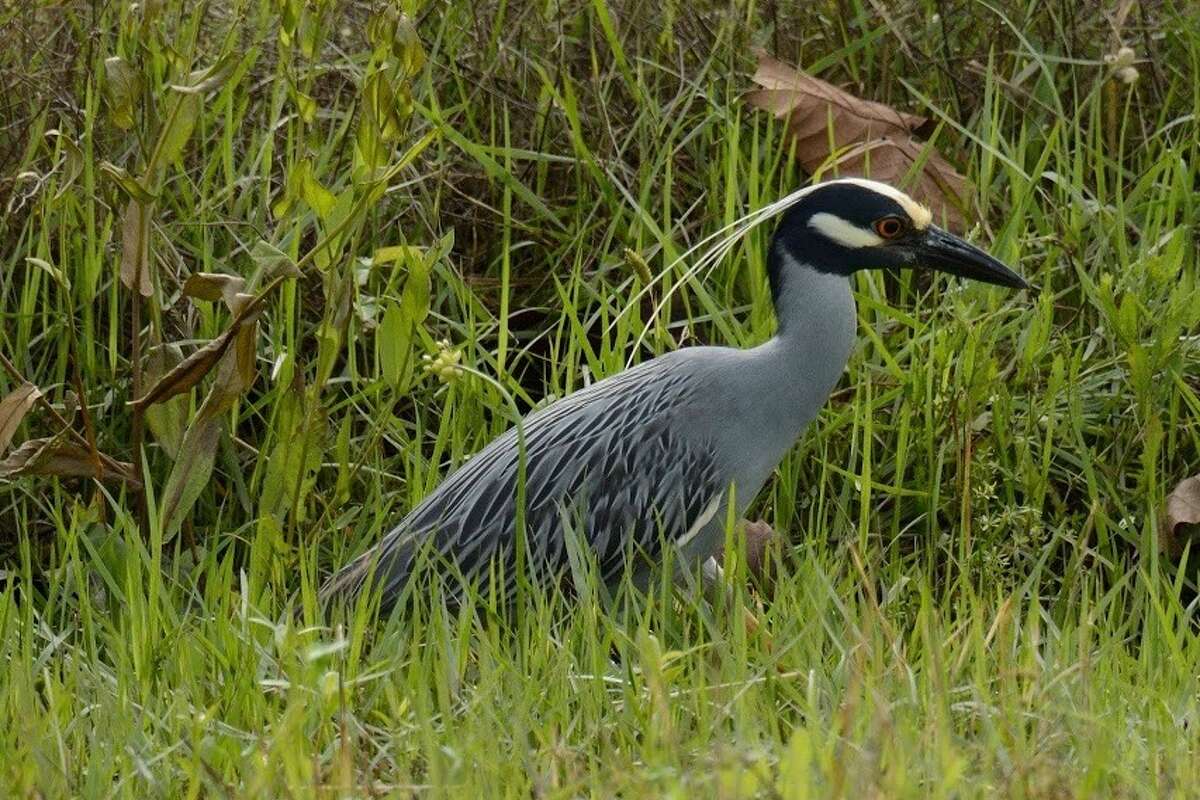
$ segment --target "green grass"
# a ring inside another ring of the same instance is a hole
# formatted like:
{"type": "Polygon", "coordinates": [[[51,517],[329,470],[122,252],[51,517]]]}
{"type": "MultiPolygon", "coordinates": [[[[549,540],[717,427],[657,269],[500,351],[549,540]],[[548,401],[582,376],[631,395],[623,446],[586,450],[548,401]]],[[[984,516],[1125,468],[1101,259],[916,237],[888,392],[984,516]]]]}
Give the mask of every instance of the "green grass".
{"type": "MultiPolygon", "coordinates": [[[[1197,294],[1200,20],[1190,3],[1137,5],[1116,40],[1111,23],[1073,6],[940,4],[813,3],[430,3],[412,12],[416,34],[381,32],[365,5],[232,1],[193,5],[37,3],[0,8],[0,352],[86,438],[145,477],[144,496],[121,483],[27,475],[0,484],[0,657],[0,793],[9,796],[206,796],[1183,797],[1200,796],[1200,648],[1195,620],[1195,571],[1159,553],[1159,511],[1174,482],[1200,470],[1200,298],[1197,294]],[[455,466],[535,404],[658,353],[698,341],[750,346],[771,334],[762,227],[705,276],[664,269],[699,239],[800,184],[777,123],[740,105],[756,43],[858,93],[935,119],[938,146],[973,178],[982,222],[972,235],[1038,287],[1024,295],[922,275],[859,277],[860,342],[842,386],[753,507],[790,541],[773,597],[759,598],[735,571],[728,604],[656,596],[621,613],[534,595],[505,623],[425,611],[402,623],[326,628],[314,592],[321,579],[371,543],[455,466]],[[181,296],[184,280],[198,271],[241,275],[266,294],[261,318],[233,349],[253,354],[258,373],[248,389],[217,373],[145,417],[125,405],[153,382],[163,342],[189,354],[231,322],[223,303],[181,296]],[[149,297],[141,301],[118,280],[127,197],[101,161],[125,170],[150,194],[149,297]],[[1101,58],[1125,42],[1146,59],[1132,88],[1114,82],[1101,58]],[[421,368],[446,339],[467,370],[445,382],[421,368]],[[104,100],[122,75],[106,58],[124,57],[138,91],[104,100]],[[271,287],[271,269],[291,258],[300,272],[271,287]],[[748,632],[739,605],[757,609],[764,634],[748,632]],[[192,461],[212,444],[212,475],[192,461]]],[[[50,411],[35,406],[13,441],[59,433],[50,411]]]]}

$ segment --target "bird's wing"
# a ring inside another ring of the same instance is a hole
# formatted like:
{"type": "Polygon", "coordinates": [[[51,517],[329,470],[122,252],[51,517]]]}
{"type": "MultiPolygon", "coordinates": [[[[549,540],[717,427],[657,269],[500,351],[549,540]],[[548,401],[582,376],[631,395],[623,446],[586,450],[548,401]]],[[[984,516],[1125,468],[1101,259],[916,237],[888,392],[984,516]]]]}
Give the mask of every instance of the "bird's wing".
{"type": "Polygon", "coordinates": [[[567,527],[577,521],[577,540],[586,542],[606,583],[619,577],[633,551],[655,559],[664,541],[683,543],[716,514],[724,488],[718,476],[715,454],[707,443],[683,436],[679,423],[695,393],[689,391],[686,376],[660,367],[658,371],[631,370],[555,403],[492,442],[451,475],[375,547],[334,577],[329,591],[341,594],[357,592],[372,571],[388,606],[400,595],[420,547],[431,546],[434,555],[447,557],[466,577],[486,580],[493,562],[502,567],[507,583],[500,594],[507,597],[515,579],[516,519],[521,445],[525,452],[524,513],[527,551],[537,569],[559,574],[569,563],[567,527]]]}

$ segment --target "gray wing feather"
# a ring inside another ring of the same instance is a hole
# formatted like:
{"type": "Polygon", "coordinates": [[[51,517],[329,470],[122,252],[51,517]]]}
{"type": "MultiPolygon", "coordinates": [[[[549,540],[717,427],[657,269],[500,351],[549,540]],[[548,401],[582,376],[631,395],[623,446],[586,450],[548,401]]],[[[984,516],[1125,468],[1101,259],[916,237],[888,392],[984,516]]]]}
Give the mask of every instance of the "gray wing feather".
{"type": "MultiPolygon", "coordinates": [[[[680,434],[679,420],[689,412],[695,390],[684,372],[670,368],[670,360],[658,359],[580,391],[530,416],[522,424],[526,461],[525,518],[528,549],[539,574],[562,572],[569,565],[563,510],[578,520],[604,582],[619,578],[632,551],[655,559],[663,541],[679,540],[723,491],[711,445],[680,434]]],[[[384,606],[391,606],[402,592],[419,549],[426,546],[449,560],[468,578],[486,582],[492,564],[498,562],[507,578],[501,596],[511,591],[515,577],[516,507],[520,446],[516,427],[497,438],[448,477],[372,549],[333,576],[325,595],[352,595],[361,590],[369,576],[382,589],[384,606]]]]}

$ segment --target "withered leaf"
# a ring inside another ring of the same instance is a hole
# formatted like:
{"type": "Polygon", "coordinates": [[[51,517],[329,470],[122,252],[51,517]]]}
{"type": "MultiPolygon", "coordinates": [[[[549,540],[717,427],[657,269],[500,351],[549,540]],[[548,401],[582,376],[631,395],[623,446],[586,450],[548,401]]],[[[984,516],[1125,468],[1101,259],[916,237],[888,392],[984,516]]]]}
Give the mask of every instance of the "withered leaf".
{"type": "Polygon", "coordinates": [[[237,312],[236,299],[245,287],[245,281],[242,277],[217,273],[206,273],[202,272],[190,275],[183,286],[183,294],[189,297],[212,302],[223,301],[231,311],[237,312]]]}
{"type": "Polygon", "coordinates": [[[178,455],[165,486],[161,503],[163,536],[166,541],[174,536],[210,478],[221,434],[223,417],[239,396],[249,388],[254,379],[254,339],[256,328],[255,317],[250,317],[237,330],[234,347],[220,361],[215,379],[198,412],[185,431],[178,455]]]}
{"type": "Polygon", "coordinates": [[[1195,475],[1180,482],[1167,497],[1166,502],[1162,535],[1162,549],[1172,556],[1180,555],[1189,539],[1200,540],[1200,475],[1195,475]]]}
{"type": "Polygon", "coordinates": [[[61,477],[78,477],[122,481],[134,486],[139,486],[141,482],[136,479],[133,465],[106,457],[94,457],[86,448],[76,444],[62,441],[60,437],[43,438],[27,440],[0,463],[0,478],[10,478],[32,475],[47,475],[61,477]]]}
{"type": "Polygon", "coordinates": [[[261,314],[263,294],[245,301],[229,327],[216,338],[194,352],[165,374],[142,397],[129,401],[132,408],[143,409],[155,403],[161,402],[191,389],[217,364],[241,331],[261,314]]]}
{"type": "Polygon", "coordinates": [[[966,178],[955,170],[931,145],[908,138],[897,140],[884,138],[865,142],[849,149],[836,158],[840,174],[869,176],[874,179],[897,186],[904,186],[910,195],[931,208],[936,223],[961,234],[968,227],[964,209],[972,188],[966,178]]]}
{"type": "Polygon", "coordinates": [[[746,100],[752,105],[771,112],[780,118],[788,117],[789,131],[796,145],[798,156],[813,155],[822,150],[821,160],[828,156],[831,135],[836,148],[884,136],[910,133],[925,123],[926,118],[898,111],[884,104],[859,98],[825,81],[802,72],[764,54],[760,56],[757,70],[752,80],[763,89],[748,93],[746,100]]]}
{"type": "Polygon", "coordinates": [[[143,409],[155,403],[162,402],[191,389],[203,379],[224,354],[233,340],[237,330],[231,327],[202,347],[192,353],[164,375],[141,397],[130,402],[132,408],[143,409]]]}
{"type": "Polygon", "coordinates": [[[924,117],[901,112],[886,105],[861,98],[762,54],[753,81],[762,88],[746,94],[746,102],[787,120],[787,131],[797,160],[807,173],[825,172],[836,165],[838,175],[869,177],[904,189],[931,208],[936,219],[959,233],[964,229],[969,183],[938,153],[914,138],[914,132],[928,121],[924,117]],[[920,164],[919,172],[912,176],[914,164],[920,164]]]}
{"type": "Polygon", "coordinates": [[[120,268],[120,278],[123,285],[138,292],[145,297],[149,297],[153,292],[149,268],[149,239],[150,233],[149,216],[149,206],[136,199],[131,199],[126,206],[122,220],[122,258],[120,268]]]}
{"type": "Polygon", "coordinates": [[[0,453],[7,449],[20,423],[26,414],[41,394],[37,386],[27,382],[12,391],[0,401],[0,453]]]}

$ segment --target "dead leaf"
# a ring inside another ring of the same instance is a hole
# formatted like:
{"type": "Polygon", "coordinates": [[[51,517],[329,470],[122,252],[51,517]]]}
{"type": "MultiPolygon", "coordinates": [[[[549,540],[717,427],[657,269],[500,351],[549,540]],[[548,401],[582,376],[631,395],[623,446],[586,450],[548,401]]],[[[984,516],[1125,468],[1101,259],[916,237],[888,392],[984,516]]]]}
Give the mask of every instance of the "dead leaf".
{"type": "Polygon", "coordinates": [[[237,399],[252,385],[254,376],[254,339],[256,332],[256,317],[251,317],[237,330],[235,346],[223,355],[210,390],[195,417],[187,427],[178,454],[164,489],[161,503],[163,538],[167,541],[173,537],[211,477],[216,451],[220,441],[222,420],[237,399]],[[247,350],[250,361],[246,366],[247,350]]]}
{"type": "Polygon", "coordinates": [[[23,418],[41,394],[40,390],[32,383],[25,383],[11,392],[0,401],[0,454],[7,449],[19,425],[23,418]]]}
{"type": "Polygon", "coordinates": [[[122,258],[120,268],[120,278],[123,285],[138,292],[145,297],[149,297],[153,292],[149,268],[149,206],[135,199],[131,199],[126,206],[122,221],[122,258]]]}
{"type": "Polygon", "coordinates": [[[155,403],[161,402],[191,389],[215,366],[244,328],[255,321],[260,314],[264,295],[259,295],[241,303],[241,308],[228,328],[216,338],[194,352],[165,374],[140,398],[130,401],[129,405],[134,408],[143,409],[155,403]]]}
{"type": "Polygon", "coordinates": [[[915,138],[913,133],[928,121],[924,117],[901,112],[881,103],[865,100],[762,54],[753,81],[763,88],[750,92],[744,97],[749,104],[787,120],[788,135],[798,162],[809,174],[817,174],[836,166],[838,175],[868,177],[900,187],[933,210],[935,218],[959,233],[967,226],[964,212],[970,192],[969,182],[933,148],[915,138]]]}
{"type": "Polygon", "coordinates": [[[0,463],[0,478],[10,478],[32,475],[47,475],[61,477],[99,478],[105,480],[119,480],[135,486],[142,485],[135,477],[133,465],[104,457],[103,463],[85,448],[79,445],[62,441],[60,436],[27,440],[0,463]]]}
{"type": "Polygon", "coordinates": [[[237,328],[231,327],[202,347],[192,353],[164,375],[140,398],[130,401],[130,406],[137,409],[144,409],[188,391],[200,382],[217,363],[227,350],[237,332],[237,328]]]}
{"type": "Polygon", "coordinates": [[[245,281],[242,277],[238,276],[215,273],[193,273],[186,281],[182,290],[184,295],[193,298],[212,302],[223,301],[231,311],[237,312],[236,302],[238,295],[242,292],[245,286],[245,281]]]}
{"type": "Polygon", "coordinates": [[[753,81],[763,88],[748,94],[747,99],[751,105],[772,112],[778,117],[789,117],[789,131],[796,143],[798,153],[809,153],[824,149],[824,159],[829,153],[829,138],[832,134],[834,147],[838,148],[884,136],[912,132],[927,121],[924,117],[900,112],[884,104],[859,98],[825,81],[802,72],[766,55],[761,55],[753,81]]]}
{"type": "Polygon", "coordinates": [[[1167,497],[1162,534],[1162,550],[1173,556],[1179,556],[1189,540],[1200,540],[1200,475],[1195,475],[1180,482],[1167,497]]]}

